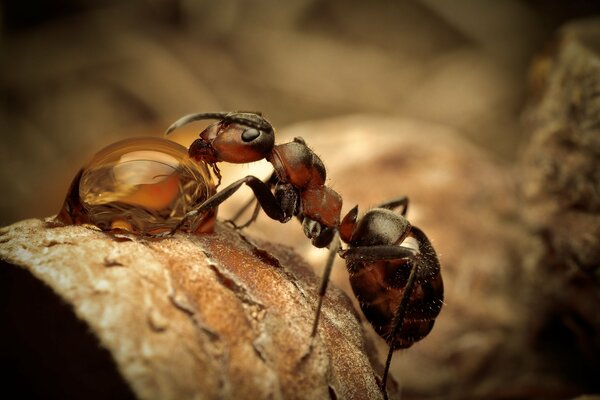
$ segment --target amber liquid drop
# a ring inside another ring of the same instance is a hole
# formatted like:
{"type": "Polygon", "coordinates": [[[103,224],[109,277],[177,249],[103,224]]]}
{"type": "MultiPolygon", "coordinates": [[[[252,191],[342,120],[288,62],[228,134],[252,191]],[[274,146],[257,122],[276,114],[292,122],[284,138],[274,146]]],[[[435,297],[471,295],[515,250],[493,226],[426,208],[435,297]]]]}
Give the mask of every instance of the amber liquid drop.
{"type": "MultiPolygon", "coordinates": [[[[74,180],[58,218],[67,223],[91,223],[104,230],[125,230],[137,233],[154,233],[171,229],[196,205],[201,203],[216,191],[206,164],[190,159],[186,148],[174,142],[160,138],[140,138],[120,141],[109,146],[97,153],[89,164],[81,170],[74,180]]],[[[208,215],[201,215],[186,224],[183,229],[190,231],[203,230],[202,226],[210,219],[214,219],[215,211],[208,215]]]]}

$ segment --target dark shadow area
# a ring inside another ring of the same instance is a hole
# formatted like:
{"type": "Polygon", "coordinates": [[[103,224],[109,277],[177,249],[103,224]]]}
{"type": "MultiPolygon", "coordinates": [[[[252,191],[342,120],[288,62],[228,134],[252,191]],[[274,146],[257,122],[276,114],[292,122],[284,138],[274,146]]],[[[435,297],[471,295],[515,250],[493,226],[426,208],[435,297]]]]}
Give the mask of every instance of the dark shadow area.
{"type": "Polygon", "coordinates": [[[12,393],[16,398],[71,399],[134,399],[135,397],[117,370],[114,362],[107,350],[101,347],[87,325],[76,317],[71,307],[60,300],[52,290],[33,277],[29,272],[2,262],[0,269],[0,378],[4,393],[12,393]]]}

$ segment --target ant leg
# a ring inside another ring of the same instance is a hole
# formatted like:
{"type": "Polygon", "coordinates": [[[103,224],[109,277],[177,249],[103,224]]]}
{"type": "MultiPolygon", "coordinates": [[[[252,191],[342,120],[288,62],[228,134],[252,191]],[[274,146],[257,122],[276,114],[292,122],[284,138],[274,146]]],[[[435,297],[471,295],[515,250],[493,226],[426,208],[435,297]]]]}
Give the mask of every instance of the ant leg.
{"type": "Polygon", "coordinates": [[[435,251],[429,239],[421,229],[415,226],[411,226],[409,236],[413,237],[417,242],[419,249],[417,250],[407,247],[395,245],[384,245],[362,246],[351,247],[345,250],[340,251],[340,256],[348,261],[368,263],[389,260],[396,260],[410,258],[418,255],[431,270],[435,274],[439,273],[440,267],[439,261],[435,251]]]}
{"type": "Polygon", "coordinates": [[[429,277],[426,282],[421,282],[422,289],[426,291],[434,291],[438,293],[437,298],[428,307],[431,317],[435,318],[439,312],[443,301],[443,284],[439,274],[440,266],[437,256],[429,240],[422,230],[417,227],[413,226],[409,235],[417,240],[419,247],[418,251],[405,247],[388,245],[355,247],[340,252],[340,256],[348,261],[352,261],[364,263],[370,263],[378,261],[407,259],[411,269],[403,291],[401,300],[394,314],[390,331],[385,339],[390,345],[382,378],[381,386],[384,398],[388,399],[386,387],[392,357],[394,350],[394,340],[402,329],[408,308],[408,304],[416,283],[416,277],[423,273],[429,277]],[[419,271],[423,267],[423,272],[419,271]]]}
{"type": "MultiPolygon", "coordinates": [[[[258,200],[253,196],[241,207],[233,217],[223,222],[229,223],[236,229],[242,229],[252,224],[257,218],[260,211],[260,204],[256,203],[251,217],[248,221],[241,225],[237,225],[236,221],[245,213],[247,209],[251,207],[253,203],[258,200]]],[[[263,182],[268,185],[271,190],[277,182],[277,177],[274,171],[268,179],[263,182]]]]}
{"type": "Polygon", "coordinates": [[[374,246],[362,246],[354,247],[341,251],[340,256],[348,261],[354,261],[367,263],[372,262],[388,260],[394,260],[412,257],[419,253],[418,251],[407,247],[392,245],[378,245],[374,246]]]}
{"type": "Polygon", "coordinates": [[[382,377],[381,388],[384,399],[388,399],[386,386],[393,353],[396,349],[394,347],[394,339],[398,334],[404,322],[410,298],[414,289],[417,273],[418,263],[415,263],[413,258],[417,253],[415,250],[399,246],[385,245],[379,246],[367,246],[351,248],[342,252],[341,256],[348,261],[358,261],[368,263],[379,261],[389,260],[408,259],[408,263],[411,267],[408,279],[403,292],[401,300],[394,314],[390,331],[386,339],[389,344],[389,349],[382,377]]]}
{"type": "Polygon", "coordinates": [[[258,201],[265,212],[272,219],[282,222],[288,221],[291,217],[286,210],[283,210],[278,201],[273,194],[269,186],[259,179],[253,176],[246,176],[246,177],[234,182],[206,200],[202,203],[191,210],[181,219],[177,225],[167,232],[155,235],[147,235],[158,238],[172,235],[189,220],[204,212],[216,207],[230,197],[244,184],[250,187],[254,193],[258,201]]]}
{"type": "Polygon", "coordinates": [[[417,273],[418,264],[409,263],[411,264],[411,271],[404,289],[402,298],[396,310],[389,335],[390,343],[382,378],[381,389],[383,394],[384,400],[388,400],[387,389],[387,380],[394,350],[393,341],[403,324],[406,315],[408,303],[414,289],[417,273]]]}
{"type": "Polygon", "coordinates": [[[319,293],[318,292],[319,298],[315,316],[311,333],[311,338],[314,338],[316,334],[323,300],[325,295],[333,265],[336,253],[340,250],[340,238],[339,233],[335,230],[334,236],[329,246],[329,252],[322,278],[319,293]]]}
{"type": "Polygon", "coordinates": [[[403,216],[406,216],[409,200],[407,196],[403,196],[399,198],[389,201],[378,206],[377,208],[382,208],[390,210],[393,210],[399,207],[402,207],[402,211],[399,213],[403,216]]]}
{"type": "Polygon", "coordinates": [[[254,196],[230,219],[223,221],[226,223],[230,224],[234,229],[239,230],[243,229],[255,222],[259,214],[261,208],[260,204],[254,196]],[[249,220],[239,226],[235,221],[240,218],[240,216],[255,202],[253,211],[251,216],[249,220]]]}

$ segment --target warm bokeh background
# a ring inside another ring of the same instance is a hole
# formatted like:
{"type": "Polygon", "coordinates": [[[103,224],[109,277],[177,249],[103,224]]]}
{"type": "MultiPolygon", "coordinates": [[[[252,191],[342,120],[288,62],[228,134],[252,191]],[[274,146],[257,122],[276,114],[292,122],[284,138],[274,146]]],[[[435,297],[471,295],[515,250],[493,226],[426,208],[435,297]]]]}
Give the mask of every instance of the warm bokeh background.
{"type": "Polygon", "coordinates": [[[52,2],[7,0],[2,2],[0,97],[0,186],[0,226],[25,218],[55,214],[73,173],[99,148],[122,137],[160,134],[166,125],[183,114],[196,111],[241,109],[262,110],[279,129],[298,121],[356,113],[371,112],[417,118],[446,125],[505,160],[512,161],[522,140],[518,121],[526,96],[526,75],[531,60],[561,23],[568,19],[600,11],[600,4],[584,0],[565,2],[523,1],[482,2],[477,0],[364,1],[318,0],[270,1],[184,1],[168,0],[122,1],[61,0],[52,2]]]}
{"type": "MultiPolygon", "coordinates": [[[[400,383],[405,398],[547,398],[563,399],[598,390],[599,319],[593,304],[598,295],[597,233],[600,229],[597,208],[567,201],[572,197],[594,198],[593,157],[570,164],[560,159],[592,148],[596,115],[593,88],[585,91],[570,63],[571,46],[563,47],[557,60],[536,56],[558,47],[553,35],[567,21],[600,13],[600,2],[582,0],[563,2],[528,0],[437,0],[387,1],[331,0],[111,1],[61,0],[52,2],[7,0],[2,3],[2,35],[0,43],[0,186],[0,225],[57,213],[73,175],[98,149],[121,138],[145,135],[159,136],[174,119],[191,112],[222,110],[261,110],[274,125],[281,141],[300,134],[324,160],[332,186],[344,196],[345,211],[358,202],[362,209],[397,195],[411,195],[410,220],[426,230],[441,258],[447,301],[432,333],[425,340],[394,359],[391,372],[400,383]],[[536,111],[537,126],[524,127],[520,120],[527,104],[536,111]],[[553,90],[541,91],[550,61],[560,63],[552,75],[553,90]],[[552,98],[541,106],[530,100],[541,93],[552,98]],[[569,221],[574,212],[579,224],[553,223],[555,217],[569,221]],[[522,157],[532,132],[539,137],[522,157]],[[560,204],[548,212],[545,201],[560,204]],[[579,175],[581,164],[593,172],[579,175]],[[517,186],[529,181],[529,192],[517,186]],[[547,185],[557,178],[563,186],[547,185]],[[522,199],[541,195],[542,201],[522,199]]],[[[252,234],[287,244],[321,269],[324,255],[309,244],[295,222],[281,226],[263,217],[253,228],[252,234]]],[[[228,181],[250,172],[267,177],[269,165],[222,169],[228,181]]],[[[596,66],[599,33],[594,34],[582,53],[596,66]]],[[[337,260],[332,280],[350,292],[342,260],[337,260]]],[[[188,145],[202,125],[194,125],[172,137],[188,145]]],[[[237,195],[220,210],[224,217],[243,202],[237,195]]],[[[381,360],[386,347],[376,338],[381,360]]],[[[595,74],[587,82],[598,82],[595,74]]]]}

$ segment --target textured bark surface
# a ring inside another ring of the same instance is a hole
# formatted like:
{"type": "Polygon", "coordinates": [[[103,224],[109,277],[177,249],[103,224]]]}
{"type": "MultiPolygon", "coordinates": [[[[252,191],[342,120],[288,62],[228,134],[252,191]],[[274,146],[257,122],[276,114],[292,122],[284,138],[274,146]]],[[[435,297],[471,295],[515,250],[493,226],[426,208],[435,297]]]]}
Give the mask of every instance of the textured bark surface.
{"type": "Polygon", "coordinates": [[[530,106],[526,120],[527,128],[533,135],[524,157],[524,169],[523,189],[528,206],[524,214],[532,227],[540,231],[545,230],[551,245],[557,253],[556,258],[569,263],[573,267],[593,273],[600,267],[600,184],[600,18],[566,25],[559,34],[554,47],[535,63],[533,79],[536,84],[535,101],[530,106]]]}
{"type": "MultiPolygon", "coordinates": [[[[96,382],[101,388],[82,385],[83,394],[54,388],[45,394],[61,397],[101,394],[119,397],[131,396],[128,386],[136,397],[147,399],[196,399],[339,398],[357,399],[381,397],[370,361],[366,354],[362,330],[351,304],[341,291],[331,288],[326,299],[318,336],[308,357],[310,330],[316,302],[318,280],[299,257],[289,249],[254,240],[219,224],[216,234],[197,236],[178,234],[173,238],[151,242],[137,238],[117,238],[85,226],[57,226],[49,220],[26,220],[1,230],[0,258],[6,262],[2,269],[5,283],[14,293],[2,312],[13,316],[13,329],[21,331],[26,316],[10,311],[19,301],[30,302],[43,287],[34,285],[28,296],[16,292],[26,287],[24,275],[32,275],[55,293],[89,329],[103,348],[110,353],[102,365],[110,367],[112,357],[117,373],[96,382]],[[8,264],[19,266],[30,274],[22,274],[8,264]]],[[[72,354],[73,370],[59,359],[49,363],[46,373],[66,381],[77,380],[89,354],[81,352],[82,359],[72,354]]],[[[33,363],[52,356],[52,350],[41,348],[39,354],[29,354],[33,363]]],[[[30,326],[38,331],[30,336],[34,342],[43,333],[33,320],[30,326]]],[[[28,373],[37,366],[17,365],[28,373]]],[[[32,344],[26,343],[22,351],[31,353],[32,344]]],[[[87,335],[86,329],[80,328],[78,335],[87,335]]],[[[20,350],[12,349],[16,359],[20,350]]]]}
{"type": "Polygon", "coordinates": [[[600,377],[600,314],[597,309],[600,302],[600,19],[596,18],[567,24],[560,32],[553,47],[534,64],[532,76],[536,95],[526,115],[526,127],[533,135],[524,155],[522,186],[526,205],[523,209],[528,228],[543,242],[543,250],[532,259],[532,289],[530,295],[531,341],[540,343],[547,348],[562,348],[563,360],[573,366],[574,376],[600,377]]]}

